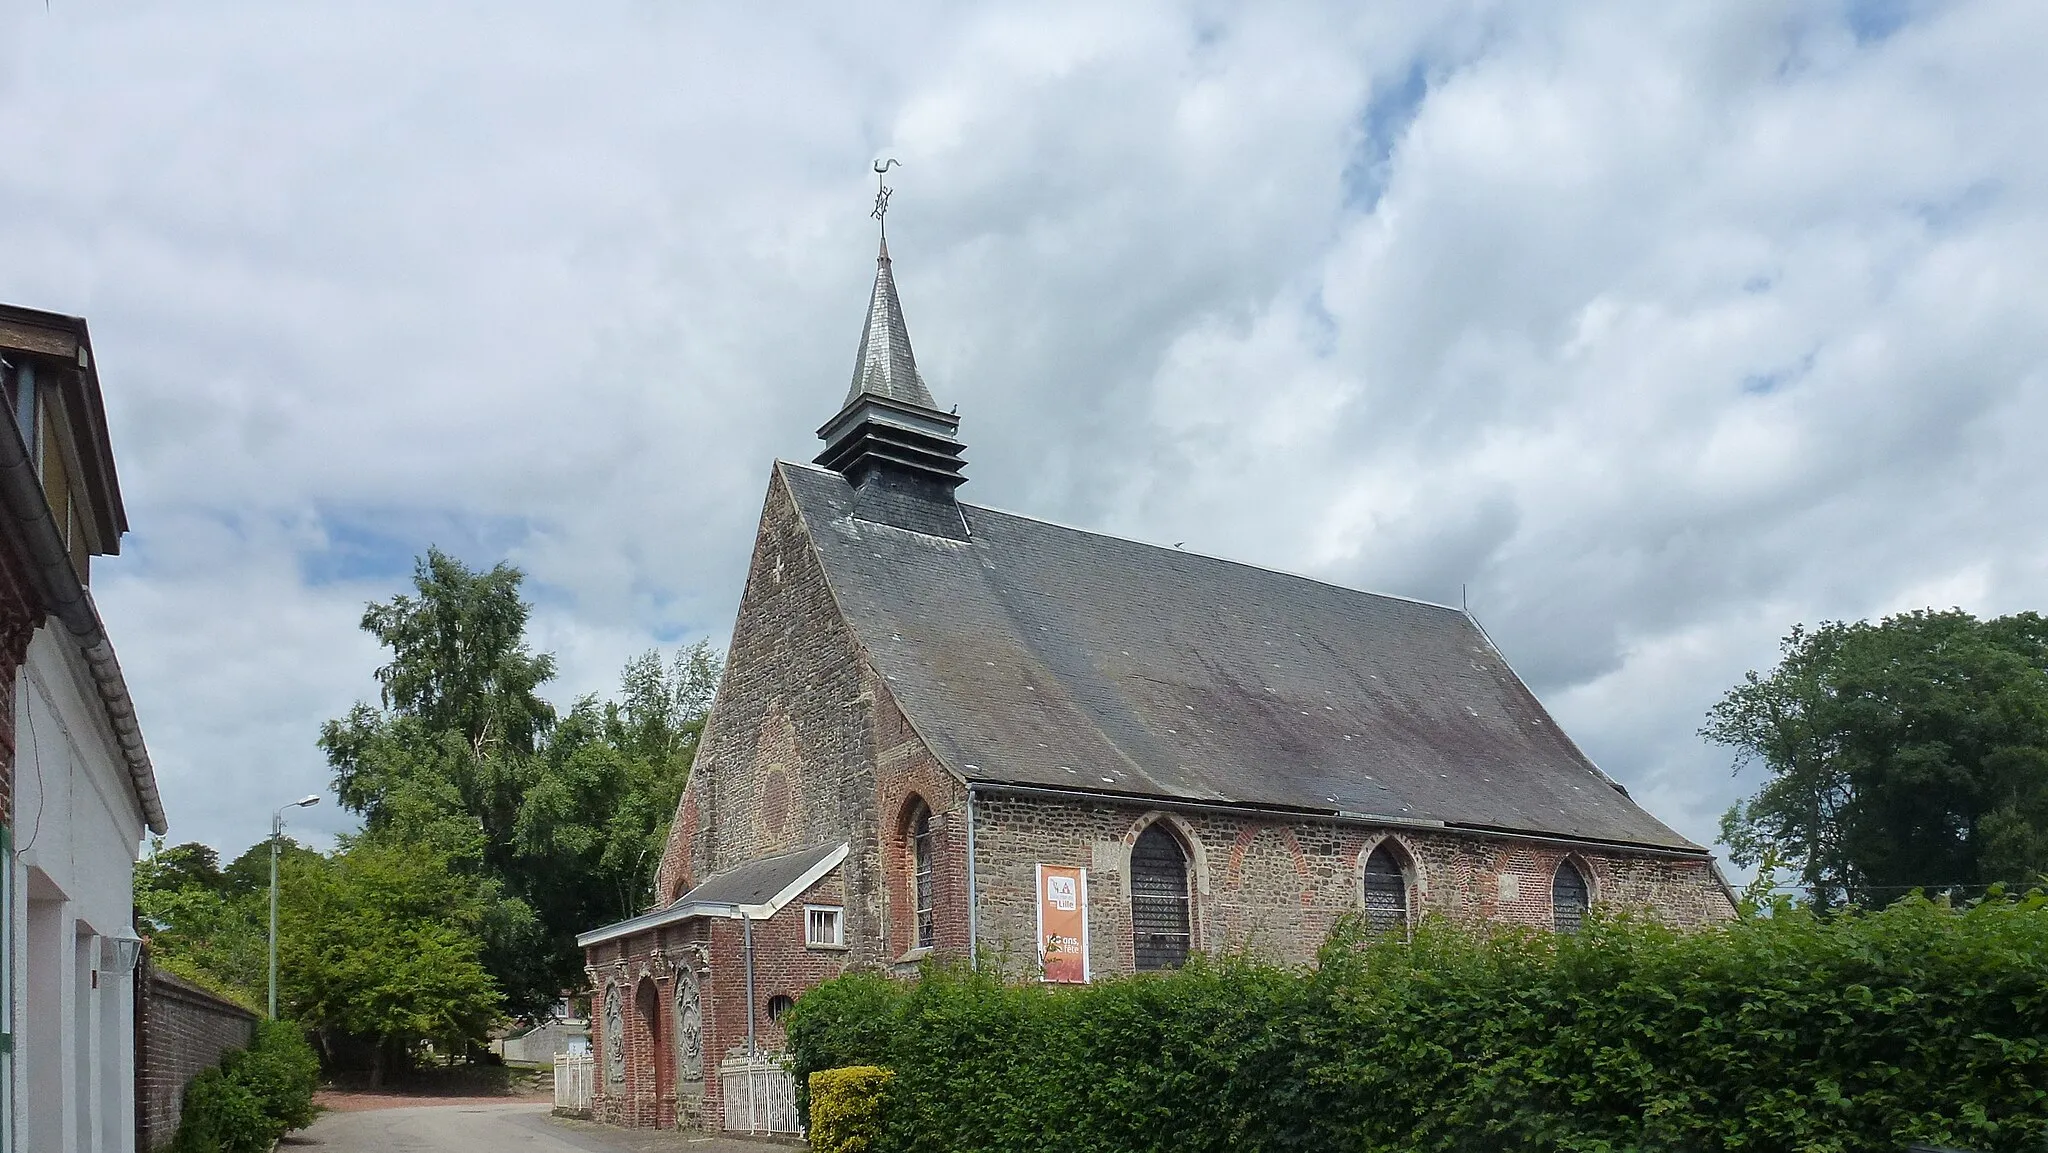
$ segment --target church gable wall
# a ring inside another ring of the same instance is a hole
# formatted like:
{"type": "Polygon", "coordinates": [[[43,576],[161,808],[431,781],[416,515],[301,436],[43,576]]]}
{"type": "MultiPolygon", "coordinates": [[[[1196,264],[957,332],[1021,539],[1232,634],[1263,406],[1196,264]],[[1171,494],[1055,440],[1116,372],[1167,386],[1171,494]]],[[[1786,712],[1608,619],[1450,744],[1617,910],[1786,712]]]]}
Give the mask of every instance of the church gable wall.
{"type": "Polygon", "coordinates": [[[711,874],[755,858],[840,841],[872,841],[872,781],[866,668],[850,631],[840,618],[802,523],[778,473],[771,479],[718,695],[678,810],[659,876],[657,899],[665,903],[711,874]]]}
{"type": "Polygon", "coordinates": [[[1732,916],[1732,905],[1704,861],[1430,830],[1267,819],[1216,812],[1165,812],[1134,804],[993,793],[977,793],[975,843],[980,945],[1007,956],[1007,968],[1027,968],[1035,962],[1036,864],[1087,867],[1091,970],[1104,976],[1134,970],[1128,875],[1131,848],[1147,823],[1164,819],[1189,856],[1192,934],[1196,947],[1213,952],[1249,950],[1286,962],[1308,962],[1341,916],[1361,909],[1363,860],[1375,845],[1390,837],[1409,876],[1409,908],[1421,915],[1437,913],[1468,924],[1487,921],[1548,927],[1552,924],[1551,878],[1567,856],[1587,875],[1598,904],[1647,909],[1677,925],[1698,925],[1732,916]]]}
{"type": "Polygon", "coordinates": [[[657,898],[665,904],[709,875],[762,856],[845,841],[851,850],[840,871],[845,884],[847,964],[892,965],[911,950],[909,840],[903,818],[916,799],[934,813],[934,880],[940,948],[964,953],[966,913],[964,794],[907,722],[841,616],[800,515],[778,471],[770,485],[717,701],[678,810],[659,875],[657,898]]]}

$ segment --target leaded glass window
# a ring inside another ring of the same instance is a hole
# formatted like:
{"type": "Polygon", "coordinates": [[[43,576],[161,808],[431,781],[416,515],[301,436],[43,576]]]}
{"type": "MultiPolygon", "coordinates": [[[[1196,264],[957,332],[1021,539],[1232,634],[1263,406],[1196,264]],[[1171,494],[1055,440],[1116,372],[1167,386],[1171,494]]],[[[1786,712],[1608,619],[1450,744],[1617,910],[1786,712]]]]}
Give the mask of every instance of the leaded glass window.
{"type": "Polygon", "coordinates": [[[1186,857],[1177,840],[1158,822],[1146,828],[1133,847],[1131,859],[1131,905],[1136,969],[1154,970],[1178,968],[1186,961],[1190,946],[1189,890],[1186,857]]]}
{"type": "Polygon", "coordinates": [[[1365,865],[1363,882],[1365,913],[1368,928],[1376,934],[1405,929],[1409,922],[1409,889],[1407,879],[1390,848],[1383,843],[1369,855],[1365,865]]]}
{"type": "Polygon", "coordinates": [[[929,809],[921,806],[912,824],[912,846],[916,948],[931,948],[935,940],[932,845],[933,837],[933,816],[929,809]]]}
{"type": "Polygon", "coordinates": [[[1581,929],[1590,901],[1589,889],[1583,876],[1570,860],[1561,862],[1554,876],[1552,896],[1555,928],[1560,932],[1575,933],[1581,929]]]}

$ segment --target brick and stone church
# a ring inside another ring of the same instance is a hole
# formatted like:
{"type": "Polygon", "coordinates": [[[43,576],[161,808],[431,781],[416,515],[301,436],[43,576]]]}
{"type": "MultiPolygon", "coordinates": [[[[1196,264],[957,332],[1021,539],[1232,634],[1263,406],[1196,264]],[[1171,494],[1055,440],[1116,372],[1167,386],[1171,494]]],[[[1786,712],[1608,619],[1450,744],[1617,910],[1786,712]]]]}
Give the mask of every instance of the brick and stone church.
{"type": "Polygon", "coordinates": [[[1574,929],[1591,904],[1645,908],[1683,925],[1730,916],[1733,904],[1708,852],[1657,821],[1579,751],[1466,612],[1060,525],[958,500],[965,477],[959,417],[942,410],[916,369],[884,242],[851,387],[814,463],[773,465],[721,687],[675,818],[651,912],[581,935],[592,986],[596,1117],[627,1126],[715,1125],[761,1105],[727,1101],[730,1063],[781,1047],[780,1017],[804,989],[852,967],[910,975],[923,957],[1007,955],[1008,968],[1068,981],[1178,966],[1191,952],[1249,949],[1304,962],[1347,913],[1394,932],[1424,915],[1574,929]]]}

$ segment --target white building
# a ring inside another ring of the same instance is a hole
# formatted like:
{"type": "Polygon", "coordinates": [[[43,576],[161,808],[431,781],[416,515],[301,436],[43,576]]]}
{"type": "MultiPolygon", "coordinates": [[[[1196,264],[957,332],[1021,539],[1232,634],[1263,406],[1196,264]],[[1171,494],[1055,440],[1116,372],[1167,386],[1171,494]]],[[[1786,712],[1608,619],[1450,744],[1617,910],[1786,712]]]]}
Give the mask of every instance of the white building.
{"type": "Polygon", "coordinates": [[[165,831],[164,814],[125,683],[87,588],[92,556],[116,552],[125,523],[88,335],[82,320],[0,305],[0,377],[7,416],[0,420],[0,681],[11,687],[12,757],[1,870],[0,1035],[0,1153],[129,1153],[135,1144],[133,867],[146,829],[165,831]]]}

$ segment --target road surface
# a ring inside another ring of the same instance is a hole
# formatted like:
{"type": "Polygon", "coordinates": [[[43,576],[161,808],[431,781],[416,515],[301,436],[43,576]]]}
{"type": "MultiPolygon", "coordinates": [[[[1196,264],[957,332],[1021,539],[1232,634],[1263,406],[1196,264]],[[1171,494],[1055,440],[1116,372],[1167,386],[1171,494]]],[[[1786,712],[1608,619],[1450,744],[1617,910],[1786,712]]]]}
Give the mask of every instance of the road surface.
{"type": "Polygon", "coordinates": [[[477,1104],[471,1103],[325,1113],[308,1130],[286,1137],[279,1153],[542,1153],[787,1153],[790,1146],[679,1133],[622,1130],[554,1119],[547,1103],[477,1104]]]}

